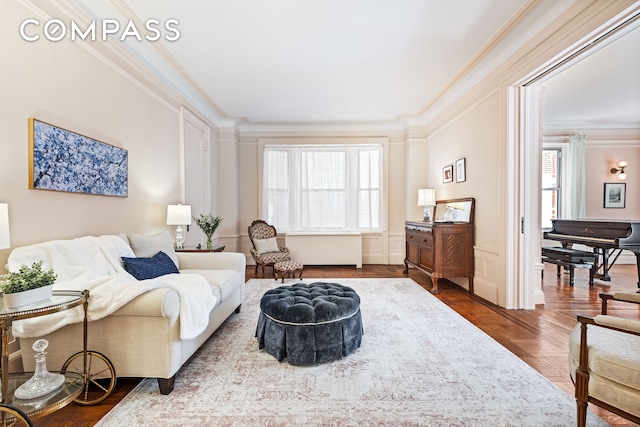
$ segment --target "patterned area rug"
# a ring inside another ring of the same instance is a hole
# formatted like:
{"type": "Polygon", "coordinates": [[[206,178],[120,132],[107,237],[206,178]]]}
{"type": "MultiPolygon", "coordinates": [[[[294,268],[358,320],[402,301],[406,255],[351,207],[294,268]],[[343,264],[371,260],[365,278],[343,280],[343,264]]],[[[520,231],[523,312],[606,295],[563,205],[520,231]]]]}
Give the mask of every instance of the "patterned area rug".
{"type": "MultiPolygon", "coordinates": [[[[317,281],[340,283],[355,289],[360,294],[364,333],[361,348],[343,359],[312,366],[293,366],[284,361],[280,363],[258,347],[255,335],[260,299],[265,291],[282,284],[271,279],[252,279],[246,285],[246,297],[241,314],[233,314],[177,375],[174,392],[167,396],[159,394],[156,380],[145,379],[98,423],[99,427],[130,425],[141,426],[372,426],[575,426],[575,400],[495,341],[410,279],[392,279],[304,279],[305,284],[317,281]]],[[[607,426],[602,420],[589,412],[588,426],[607,426]]],[[[297,283],[289,279],[285,284],[297,283]]]]}

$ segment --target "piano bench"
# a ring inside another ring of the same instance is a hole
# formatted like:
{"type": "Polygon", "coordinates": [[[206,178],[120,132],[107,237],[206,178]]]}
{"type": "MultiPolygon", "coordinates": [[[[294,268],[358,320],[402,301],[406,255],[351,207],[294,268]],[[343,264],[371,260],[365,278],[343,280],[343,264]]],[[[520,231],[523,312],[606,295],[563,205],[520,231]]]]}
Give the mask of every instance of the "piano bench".
{"type": "Polygon", "coordinates": [[[596,254],[592,252],[589,252],[573,249],[557,247],[542,247],[542,261],[545,262],[557,265],[557,275],[560,276],[561,271],[561,267],[565,267],[569,269],[570,281],[570,286],[574,286],[574,268],[589,268],[589,287],[594,285],[596,254]]]}

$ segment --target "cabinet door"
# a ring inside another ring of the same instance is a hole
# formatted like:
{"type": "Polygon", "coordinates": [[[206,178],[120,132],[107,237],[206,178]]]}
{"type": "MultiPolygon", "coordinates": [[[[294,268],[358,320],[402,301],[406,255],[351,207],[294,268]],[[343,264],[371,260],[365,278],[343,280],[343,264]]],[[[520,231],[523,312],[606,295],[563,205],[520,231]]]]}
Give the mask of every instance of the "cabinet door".
{"type": "Polygon", "coordinates": [[[419,264],[424,268],[430,272],[432,272],[434,267],[434,256],[433,237],[433,233],[430,231],[424,231],[420,233],[420,241],[419,264]]]}
{"type": "Polygon", "coordinates": [[[406,230],[406,257],[408,261],[415,264],[419,264],[419,245],[420,237],[418,233],[414,231],[410,230],[406,230]]]}

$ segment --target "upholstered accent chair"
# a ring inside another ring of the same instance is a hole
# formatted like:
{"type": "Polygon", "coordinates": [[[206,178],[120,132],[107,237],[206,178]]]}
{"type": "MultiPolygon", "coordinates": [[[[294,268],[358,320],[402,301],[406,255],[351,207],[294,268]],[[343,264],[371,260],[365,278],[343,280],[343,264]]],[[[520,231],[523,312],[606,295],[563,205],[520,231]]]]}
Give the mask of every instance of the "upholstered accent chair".
{"type": "MultiPolygon", "coordinates": [[[[640,425],[640,320],[607,315],[607,302],[618,301],[640,304],[640,293],[617,293],[613,295],[601,293],[602,305],[601,314],[594,317],[578,315],[579,323],[572,332],[569,339],[569,362],[570,374],[575,386],[575,393],[577,404],[577,425],[581,427],[586,426],[587,403],[592,403],[640,425]]],[[[627,304],[616,304],[616,308],[621,308],[627,304]]],[[[637,313],[636,309],[629,313],[637,313]]]]}
{"type": "Polygon", "coordinates": [[[291,260],[288,248],[284,247],[279,247],[277,241],[277,232],[275,227],[262,220],[254,220],[248,228],[248,234],[253,246],[250,250],[250,252],[256,263],[255,274],[257,275],[259,265],[262,271],[263,278],[265,274],[265,266],[269,266],[273,267],[278,262],[291,260]]]}

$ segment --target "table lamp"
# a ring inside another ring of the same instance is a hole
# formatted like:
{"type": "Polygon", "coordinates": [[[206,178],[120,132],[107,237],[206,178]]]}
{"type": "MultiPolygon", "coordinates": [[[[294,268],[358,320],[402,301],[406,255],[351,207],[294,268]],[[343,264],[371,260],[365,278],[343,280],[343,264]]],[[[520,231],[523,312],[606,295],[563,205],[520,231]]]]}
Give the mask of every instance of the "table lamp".
{"type": "Polygon", "coordinates": [[[423,221],[427,222],[431,220],[430,210],[431,206],[435,205],[435,189],[418,189],[418,206],[424,206],[423,221]]]}
{"type": "Polygon", "coordinates": [[[9,223],[8,208],[8,204],[4,203],[0,203],[0,249],[5,249],[10,248],[10,238],[9,223]]]}
{"type": "Polygon", "coordinates": [[[184,236],[182,226],[191,224],[191,206],[178,204],[179,205],[168,205],[167,210],[167,225],[176,225],[175,236],[175,249],[183,249],[184,245],[184,236]]]}

